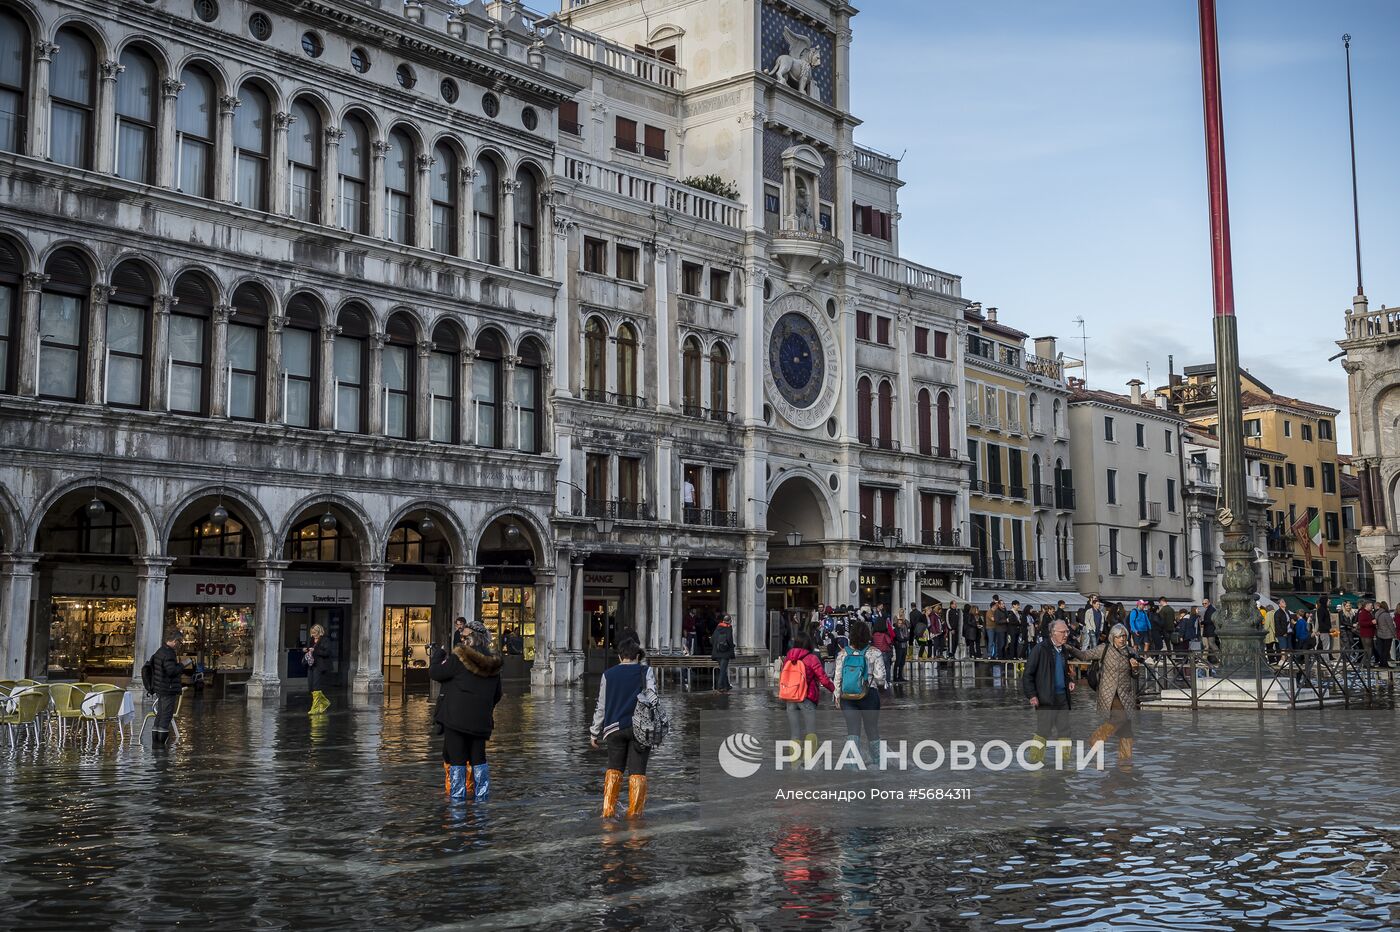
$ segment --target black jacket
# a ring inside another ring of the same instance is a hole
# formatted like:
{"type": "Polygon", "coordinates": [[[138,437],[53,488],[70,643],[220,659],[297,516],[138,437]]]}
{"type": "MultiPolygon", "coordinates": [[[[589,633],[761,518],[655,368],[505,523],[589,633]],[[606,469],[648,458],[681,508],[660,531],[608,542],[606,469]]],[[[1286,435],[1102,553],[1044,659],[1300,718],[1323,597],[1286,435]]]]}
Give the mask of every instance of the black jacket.
{"type": "MultiPolygon", "coordinates": [[[[1042,706],[1049,706],[1056,701],[1055,678],[1054,645],[1047,639],[1037,643],[1031,653],[1026,663],[1022,680],[1023,692],[1027,698],[1036,697],[1042,706]]],[[[1073,693],[1069,691],[1069,684],[1074,678],[1074,669],[1069,666],[1069,661],[1079,656],[1079,652],[1066,643],[1061,650],[1065,662],[1066,700],[1071,706],[1073,693]]]]}
{"type": "Polygon", "coordinates": [[[313,644],[312,655],[314,662],[308,668],[308,690],[319,690],[325,683],[332,671],[333,655],[328,637],[322,637],[313,644]]]}
{"type": "Polygon", "coordinates": [[[737,655],[732,626],[726,623],[718,625],[713,636],[711,656],[716,660],[724,658],[732,659],[737,655]]]}
{"type": "Polygon", "coordinates": [[[182,689],[183,666],[180,662],[174,649],[167,645],[163,645],[152,655],[152,684],[153,692],[158,695],[179,695],[182,689]]]}
{"type": "Polygon", "coordinates": [[[494,728],[493,709],[503,696],[499,673],[503,664],[501,657],[479,653],[463,642],[452,649],[450,654],[440,648],[435,653],[429,670],[431,678],[443,683],[435,717],[436,722],[446,728],[476,737],[489,738],[494,728]]]}

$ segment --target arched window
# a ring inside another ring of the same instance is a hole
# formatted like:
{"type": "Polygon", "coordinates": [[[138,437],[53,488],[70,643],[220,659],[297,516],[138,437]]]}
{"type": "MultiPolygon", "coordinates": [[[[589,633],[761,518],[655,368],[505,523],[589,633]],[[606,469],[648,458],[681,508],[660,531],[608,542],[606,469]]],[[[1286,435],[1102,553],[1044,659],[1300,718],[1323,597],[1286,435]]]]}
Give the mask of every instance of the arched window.
{"type": "Polygon", "coordinates": [[[946,392],[940,392],[937,403],[936,424],[936,436],[937,444],[935,455],[946,458],[952,456],[951,421],[951,396],[946,392]]]}
{"type": "Polygon", "coordinates": [[[856,397],[858,438],[861,443],[869,444],[873,443],[872,422],[872,410],[873,400],[872,385],[869,377],[861,377],[858,381],[856,397]]]}
{"type": "Polygon", "coordinates": [[[515,368],[512,386],[517,415],[516,424],[516,445],[521,452],[540,453],[542,448],[542,422],[540,406],[542,371],[544,359],[540,346],[536,340],[526,340],[520,351],[520,361],[515,368]]]}
{"type": "Polygon", "coordinates": [[[583,394],[586,401],[606,401],[606,370],[607,336],[603,321],[597,317],[590,317],[585,324],[584,349],[584,375],[583,394]]]}
{"type": "Polygon", "coordinates": [[[382,351],[382,372],[384,396],[384,431],[386,436],[407,440],[414,436],[416,383],[415,371],[417,333],[411,318],[401,313],[391,317],[386,328],[387,339],[382,351]]]}
{"type": "MultiPolygon", "coordinates": [[[[1045,572],[1045,546],[1043,524],[1037,520],[1035,531],[1035,549],[1038,578],[1042,580],[1046,579],[1045,572]]],[[[1058,547],[1059,532],[1057,528],[1056,535],[1057,549],[1058,547]]]]}
{"type": "Polygon", "coordinates": [[[726,345],[717,341],[712,348],[710,354],[711,386],[710,399],[711,417],[716,420],[726,420],[729,410],[729,357],[726,345]]]}
{"type": "Polygon", "coordinates": [[[185,86],[179,93],[176,109],[177,147],[176,185],[183,193],[194,197],[209,198],[213,195],[212,176],[215,160],[214,148],[215,140],[214,120],[215,84],[202,69],[187,66],[182,73],[180,80],[185,86]]]}
{"type": "Polygon", "coordinates": [[[318,516],[293,529],[288,539],[286,558],[293,561],[350,562],[356,558],[356,542],[353,533],[342,521],[329,528],[322,527],[318,516]]]}
{"type": "Polygon", "coordinates": [[[1031,484],[1033,503],[1037,505],[1050,505],[1049,501],[1044,501],[1044,492],[1042,488],[1042,477],[1041,461],[1038,454],[1033,454],[1031,461],[1031,484]]]}
{"type": "Polygon", "coordinates": [[[173,293],[179,299],[169,316],[169,366],[168,407],[171,412],[198,415],[208,415],[210,327],[215,298],[214,290],[204,277],[197,273],[185,273],[176,281],[173,293]]]}
{"type": "Polygon", "coordinates": [[[638,339],[636,329],[630,324],[624,323],[619,327],[617,335],[618,383],[617,390],[620,404],[630,407],[639,407],[641,402],[638,387],[638,339]]]}
{"type": "Polygon", "coordinates": [[[475,348],[478,354],[472,368],[473,398],[475,408],[476,444],[480,446],[499,448],[501,444],[499,410],[501,395],[501,379],[503,348],[500,339],[491,331],[485,331],[478,336],[475,348]]]}
{"type": "Polygon", "coordinates": [[[917,405],[917,413],[918,447],[920,455],[931,456],[933,451],[932,432],[932,405],[930,393],[927,389],[921,389],[918,394],[917,405]]]}
{"type": "Polygon", "coordinates": [[[1061,436],[1061,403],[1059,399],[1056,399],[1053,404],[1052,413],[1052,430],[1056,436],[1061,436]]]}
{"type": "Polygon", "coordinates": [[[701,416],[702,376],[702,350],[699,340],[693,335],[684,340],[682,366],[682,393],[683,411],[687,416],[696,417],[701,416]]]}
{"type": "Polygon", "coordinates": [[[312,103],[305,99],[298,99],[292,104],[291,115],[295,118],[288,131],[288,153],[290,193],[290,212],[294,218],[313,223],[320,222],[321,192],[322,136],[320,113],[312,103]]]}
{"type": "Polygon", "coordinates": [[[20,309],[19,286],[23,273],[23,264],[19,253],[4,239],[0,237],[0,393],[15,393],[15,386],[18,353],[20,342],[17,330],[20,309]]]}
{"type": "Polygon", "coordinates": [[[1030,425],[1030,431],[1039,433],[1041,430],[1039,403],[1038,397],[1035,393],[1031,393],[1028,398],[1028,413],[1030,425]]]}
{"type": "Polygon", "coordinates": [[[337,323],[342,331],[335,337],[333,352],[335,387],[334,431],[360,434],[364,429],[365,342],[368,337],[371,317],[365,308],[348,308],[341,311],[337,323]]]}
{"type": "Polygon", "coordinates": [[[95,148],[94,131],[96,90],[95,85],[95,51],[91,42],[77,29],[67,28],[58,31],[55,41],[60,50],[54,54],[50,72],[51,120],[50,159],[56,163],[82,168],[92,168],[92,155],[95,148]]]}
{"type": "Polygon", "coordinates": [[[186,524],[173,532],[169,544],[169,555],[174,556],[228,558],[246,558],[252,556],[252,548],[243,523],[230,514],[221,523],[215,523],[208,513],[191,524],[186,524]]]}
{"type": "Polygon", "coordinates": [[[286,425],[310,428],[317,427],[319,387],[321,310],[317,302],[307,294],[298,294],[288,302],[285,326],[283,330],[281,351],[283,371],[282,395],[283,421],[286,425]]]}
{"type": "Polygon", "coordinates": [[[154,291],[151,277],[142,265],[132,260],[119,265],[112,275],[112,293],[109,298],[106,316],[107,355],[104,364],[106,372],[104,402],[117,407],[144,408],[149,405],[148,382],[149,323],[154,291]]]}
{"type": "Polygon", "coordinates": [[[432,335],[433,348],[428,361],[428,368],[430,415],[430,438],[433,442],[453,444],[459,442],[456,416],[459,405],[459,378],[461,342],[455,327],[445,322],[438,325],[432,335]]]}
{"type": "Polygon", "coordinates": [[[235,177],[234,199],[244,207],[264,211],[268,209],[269,177],[269,164],[270,106],[267,95],[250,83],[245,83],[238,92],[239,105],[234,114],[235,177]]]}
{"type": "Polygon", "coordinates": [[[440,143],[434,148],[430,190],[432,205],[432,248],[435,252],[454,256],[458,254],[458,160],[452,148],[445,143],[440,143]]]}
{"type": "Polygon", "coordinates": [[[88,337],[87,309],[91,286],[87,263],[76,251],[64,249],[54,254],[44,269],[50,280],[43,287],[39,325],[38,393],[40,397],[74,401],[83,401],[88,337]]]}
{"type": "Polygon", "coordinates": [[[384,169],[385,187],[385,235],[388,240],[401,244],[412,245],[414,229],[413,187],[415,156],[414,144],[402,129],[395,129],[390,134],[384,169]]]}
{"type": "Polygon", "coordinates": [[[123,69],[116,83],[116,175],[128,180],[146,184],[153,182],[156,141],[157,97],[157,69],[152,59],[142,51],[129,48],[122,52],[119,60],[123,69]]]}
{"type": "Polygon", "coordinates": [[[244,284],[235,291],[232,301],[234,312],[227,325],[226,338],[227,351],[226,372],[228,380],[227,395],[228,416],[233,420],[260,421],[265,420],[263,387],[266,325],[270,314],[270,307],[262,291],[251,284],[244,284]]]}
{"type": "Polygon", "coordinates": [[[494,265],[500,265],[498,220],[500,197],[499,176],[496,164],[490,157],[483,156],[477,160],[473,196],[473,208],[477,242],[476,259],[494,265]]]}
{"type": "Polygon", "coordinates": [[[339,151],[339,180],[340,226],[350,232],[363,234],[368,232],[369,135],[365,123],[358,117],[350,116],[345,118],[342,125],[343,135],[339,151]]]}
{"type": "Polygon", "coordinates": [[[893,429],[893,388],[891,382],[883,379],[879,388],[879,446],[884,449],[892,449],[894,444],[893,429]]]}
{"type": "Polygon", "coordinates": [[[423,535],[412,522],[404,522],[396,526],[389,537],[386,549],[386,562],[393,564],[417,564],[423,562],[423,535]]]}
{"type": "Polygon", "coordinates": [[[516,180],[517,185],[514,197],[514,214],[517,257],[516,268],[530,274],[539,274],[539,255],[537,231],[538,185],[534,172],[526,167],[517,172],[516,180]]]}
{"type": "Polygon", "coordinates": [[[7,10],[0,9],[0,151],[21,152],[25,150],[25,136],[29,77],[29,54],[31,42],[26,24],[17,16],[7,10]]]}

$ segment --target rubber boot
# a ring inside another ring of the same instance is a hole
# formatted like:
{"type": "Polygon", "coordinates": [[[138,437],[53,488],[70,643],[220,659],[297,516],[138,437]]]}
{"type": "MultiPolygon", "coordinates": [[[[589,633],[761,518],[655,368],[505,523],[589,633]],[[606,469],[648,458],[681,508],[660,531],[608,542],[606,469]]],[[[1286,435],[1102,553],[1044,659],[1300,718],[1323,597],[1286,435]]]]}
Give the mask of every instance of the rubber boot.
{"type": "Polygon", "coordinates": [[[469,779],[469,768],[465,765],[449,765],[449,796],[453,802],[466,802],[468,797],[469,779]]]}
{"type": "Polygon", "coordinates": [[[331,703],[328,697],[322,691],[320,694],[320,706],[318,712],[323,713],[327,712],[331,706],[331,703]]]}
{"type": "Polygon", "coordinates": [[[617,803],[621,790],[622,774],[620,770],[608,769],[605,774],[604,797],[602,814],[604,818],[611,818],[615,816],[617,803]]]}
{"type": "Polygon", "coordinates": [[[805,762],[810,763],[815,757],[817,751],[818,739],[816,733],[810,733],[805,736],[804,742],[805,762]]]}
{"type": "Polygon", "coordinates": [[[879,740],[874,740],[869,742],[868,747],[868,757],[867,766],[872,769],[880,769],[881,765],[881,750],[883,742],[879,740]]]}
{"type": "Polygon", "coordinates": [[[451,766],[448,762],[444,761],[443,765],[444,769],[445,789],[445,793],[450,796],[451,792],[451,766]]]}
{"type": "Polygon", "coordinates": [[[477,803],[489,801],[490,789],[489,763],[482,763],[471,767],[471,779],[474,786],[474,798],[477,803]]]}
{"type": "Polygon", "coordinates": [[[635,818],[643,814],[648,792],[648,784],[646,774],[631,774],[629,778],[629,800],[627,812],[627,818],[635,818]]]}
{"type": "Polygon", "coordinates": [[[1113,724],[1106,722],[1098,727],[1090,736],[1089,743],[1091,747],[1095,744],[1101,742],[1106,742],[1116,729],[1113,724]]]}
{"type": "Polygon", "coordinates": [[[1046,738],[1037,734],[1032,737],[1031,744],[1033,745],[1028,751],[1026,755],[1026,761],[1031,764],[1043,763],[1047,744],[1046,738]]]}

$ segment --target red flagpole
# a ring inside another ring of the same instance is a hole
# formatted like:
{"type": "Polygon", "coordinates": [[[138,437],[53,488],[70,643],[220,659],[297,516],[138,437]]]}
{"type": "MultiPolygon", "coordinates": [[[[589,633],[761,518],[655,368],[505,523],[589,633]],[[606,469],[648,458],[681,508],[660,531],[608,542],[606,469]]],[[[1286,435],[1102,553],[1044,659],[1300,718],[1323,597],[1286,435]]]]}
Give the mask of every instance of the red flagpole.
{"type": "Polygon", "coordinates": [[[1216,25],[1215,0],[1199,0],[1200,34],[1210,218],[1214,297],[1214,315],[1219,316],[1234,316],[1233,280],[1229,223],[1229,212],[1224,145],[1217,29],[1216,25]]]}

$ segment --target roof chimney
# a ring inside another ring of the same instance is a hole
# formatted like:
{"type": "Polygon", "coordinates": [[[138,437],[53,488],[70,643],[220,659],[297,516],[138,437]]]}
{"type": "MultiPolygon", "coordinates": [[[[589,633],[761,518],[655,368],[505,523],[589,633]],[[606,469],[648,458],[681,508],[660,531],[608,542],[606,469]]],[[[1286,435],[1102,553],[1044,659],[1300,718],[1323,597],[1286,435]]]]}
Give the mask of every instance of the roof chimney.
{"type": "Polygon", "coordinates": [[[1034,339],[1035,355],[1039,358],[1052,361],[1057,358],[1057,350],[1056,339],[1053,335],[1052,336],[1038,337],[1034,339]]]}
{"type": "Polygon", "coordinates": [[[1133,379],[1127,383],[1130,389],[1130,394],[1132,405],[1140,405],[1142,402],[1142,387],[1144,384],[1143,380],[1133,379]]]}
{"type": "Polygon", "coordinates": [[[987,321],[993,323],[997,323],[997,317],[998,307],[987,307],[985,310],[985,316],[987,321]]]}

